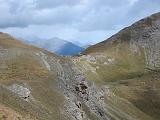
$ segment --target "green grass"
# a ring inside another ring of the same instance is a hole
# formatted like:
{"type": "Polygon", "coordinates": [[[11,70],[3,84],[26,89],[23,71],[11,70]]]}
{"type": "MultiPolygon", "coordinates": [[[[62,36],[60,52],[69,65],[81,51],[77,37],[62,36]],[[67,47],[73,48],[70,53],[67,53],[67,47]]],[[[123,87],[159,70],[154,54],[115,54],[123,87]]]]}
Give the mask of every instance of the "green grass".
{"type": "MultiPolygon", "coordinates": [[[[98,63],[94,64],[88,62],[80,61],[82,62],[78,64],[88,64],[93,67],[91,68],[96,68],[96,66],[99,66],[99,69],[96,70],[96,74],[90,71],[91,70],[86,71],[86,75],[89,80],[97,81],[105,83],[119,81],[117,80],[130,79],[139,76],[143,76],[141,75],[145,74],[145,61],[144,52],[142,48],[138,53],[132,53],[128,45],[124,43],[119,45],[115,48],[114,47],[106,51],[101,53],[101,54],[110,58],[114,58],[115,60],[114,62],[108,65],[104,65],[103,63],[107,60],[102,58],[100,63],[98,59],[96,62],[98,63]]],[[[90,54],[93,55],[94,57],[94,54],[90,54]]]]}
{"type": "Polygon", "coordinates": [[[159,120],[160,118],[160,100],[159,102],[160,96],[160,77],[160,73],[151,73],[153,72],[146,74],[143,76],[132,79],[127,80],[123,80],[121,83],[120,81],[115,83],[112,88],[113,88],[113,92],[118,96],[129,101],[140,110],[146,114],[147,114],[153,118],[155,120],[159,120]]]}

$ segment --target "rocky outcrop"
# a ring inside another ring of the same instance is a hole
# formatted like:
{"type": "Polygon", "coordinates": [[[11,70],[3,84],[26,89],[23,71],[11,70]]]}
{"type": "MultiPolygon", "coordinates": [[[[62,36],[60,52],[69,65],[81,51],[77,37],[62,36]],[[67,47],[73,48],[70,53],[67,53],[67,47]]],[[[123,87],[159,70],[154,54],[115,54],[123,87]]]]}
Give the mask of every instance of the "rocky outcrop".
{"type": "Polygon", "coordinates": [[[59,86],[63,93],[64,93],[66,100],[66,107],[65,105],[66,110],[65,111],[70,115],[73,120],[88,120],[93,118],[91,117],[95,117],[95,119],[98,119],[109,120],[108,116],[107,118],[107,113],[105,113],[104,106],[104,100],[102,99],[105,92],[103,89],[95,87],[97,86],[93,84],[95,83],[88,83],[83,73],[79,70],[77,68],[72,62],[68,62],[67,64],[59,61],[59,67],[58,65],[60,71],[58,72],[59,80],[59,86]],[[90,114],[94,114],[90,116],[87,115],[90,114]],[[87,108],[88,110],[85,109],[87,108]]]}
{"type": "Polygon", "coordinates": [[[12,92],[16,94],[20,97],[27,101],[28,101],[31,95],[31,94],[30,90],[26,87],[16,84],[14,84],[8,87],[8,89],[12,91],[12,92]]]}

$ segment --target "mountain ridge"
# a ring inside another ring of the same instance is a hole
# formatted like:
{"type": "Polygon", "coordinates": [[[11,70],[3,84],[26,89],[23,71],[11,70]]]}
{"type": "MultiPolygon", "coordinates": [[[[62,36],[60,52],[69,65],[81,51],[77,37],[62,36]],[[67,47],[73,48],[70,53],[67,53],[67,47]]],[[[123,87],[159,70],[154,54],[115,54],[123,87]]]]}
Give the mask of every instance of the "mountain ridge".
{"type": "MultiPolygon", "coordinates": [[[[87,49],[90,49],[92,47],[97,46],[95,45],[106,44],[104,43],[113,41],[113,38],[120,33],[124,31],[128,31],[128,29],[132,29],[134,26],[134,28],[137,27],[141,27],[139,26],[143,27],[147,27],[144,25],[151,25],[153,21],[151,19],[155,20],[153,19],[159,19],[159,16],[160,12],[158,13],[152,14],[152,15],[142,19],[137,22],[136,22],[129,26],[124,28],[115,34],[111,36],[111,37],[106,40],[103,41],[91,46],[91,47],[87,49]]],[[[87,52],[88,50],[84,51],[87,52]]]]}
{"type": "Polygon", "coordinates": [[[76,55],[84,50],[85,49],[81,47],[77,45],[76,45],[73,43],[56,37],[48,39],[43,39],[28,41],[26,42],[32,45],[37,45],[35,46],[40,47],[46,49],[59,55],[76,55]]]}

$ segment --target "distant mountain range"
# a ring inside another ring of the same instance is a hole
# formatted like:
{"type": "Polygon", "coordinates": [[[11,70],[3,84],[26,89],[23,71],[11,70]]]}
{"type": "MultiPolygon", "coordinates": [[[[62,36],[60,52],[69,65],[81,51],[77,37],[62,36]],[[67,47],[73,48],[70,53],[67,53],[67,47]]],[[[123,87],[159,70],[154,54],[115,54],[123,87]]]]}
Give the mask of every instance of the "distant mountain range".
{"type": "Polygon", "coordinates": [[[79,46],[73,43],[66,40],[61,39],[56,37],[49,39],[42,39],[32,40],[28,41],[30,40],[25,40],[27,43],[43,48],[53,52],[59,55],[70,56],[78,54],[86,49],[84,48],[79,46]]]}

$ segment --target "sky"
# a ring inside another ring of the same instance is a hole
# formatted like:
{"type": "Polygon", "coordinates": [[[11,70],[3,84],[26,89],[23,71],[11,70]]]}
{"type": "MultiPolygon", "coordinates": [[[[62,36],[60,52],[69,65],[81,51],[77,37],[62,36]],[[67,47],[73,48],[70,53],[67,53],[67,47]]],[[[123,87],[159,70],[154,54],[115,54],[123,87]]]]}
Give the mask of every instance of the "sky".
{"type": "Polygon", "coordinates": [[[35,38],[47,39],[55,37],[71,41],[77,41],[77,43],[85,44],[93,44],[102,41],[106,39],[117,32],[125,27],[130,25],[136,21],[157,12],[160,12],[160,0],[0,0],[0,31],[8,33],[18,38],[30,39],[35,38]]]}

